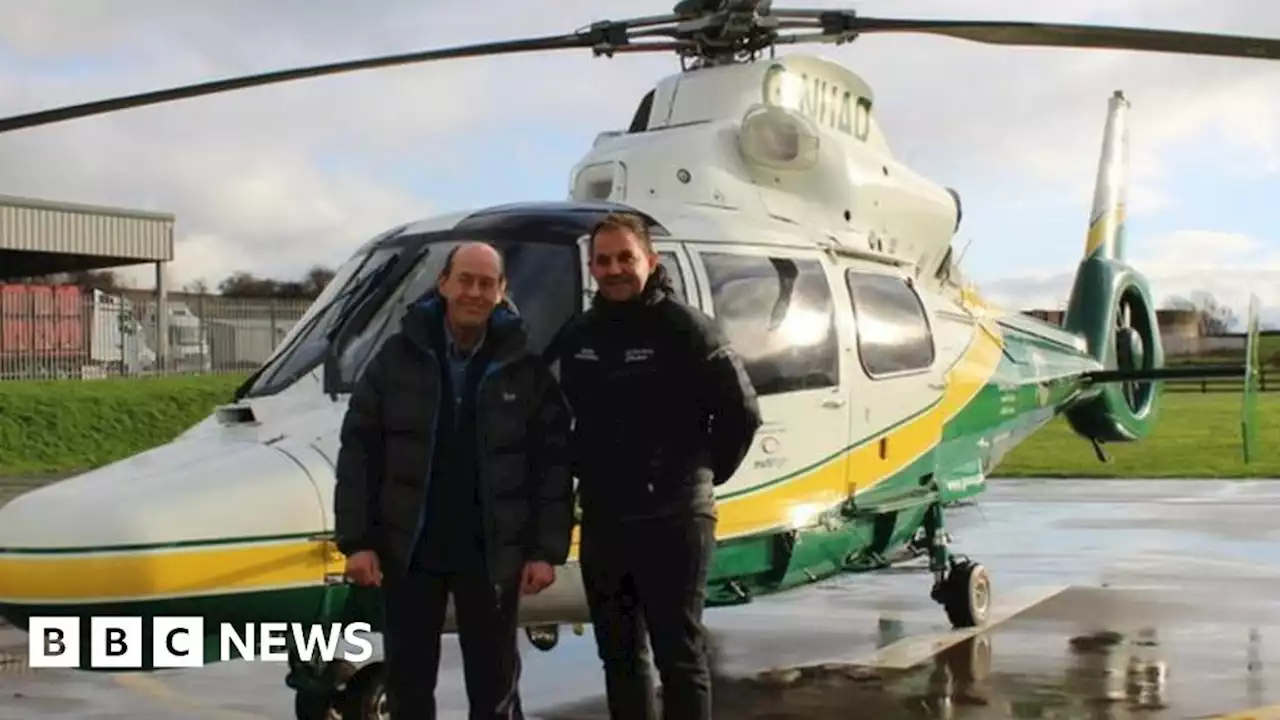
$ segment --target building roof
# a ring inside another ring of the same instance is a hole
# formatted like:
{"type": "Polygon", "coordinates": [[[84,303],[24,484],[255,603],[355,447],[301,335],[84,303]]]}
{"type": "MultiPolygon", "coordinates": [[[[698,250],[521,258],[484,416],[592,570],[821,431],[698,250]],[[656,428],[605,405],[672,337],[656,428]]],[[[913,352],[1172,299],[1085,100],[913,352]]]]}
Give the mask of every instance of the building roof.
{"type": "Polygon", "coordinates": [[[0,195],[0,264],[6,275],[21,276],[170,261],[174,253],[173,238],[174,214],[0,195]]]}

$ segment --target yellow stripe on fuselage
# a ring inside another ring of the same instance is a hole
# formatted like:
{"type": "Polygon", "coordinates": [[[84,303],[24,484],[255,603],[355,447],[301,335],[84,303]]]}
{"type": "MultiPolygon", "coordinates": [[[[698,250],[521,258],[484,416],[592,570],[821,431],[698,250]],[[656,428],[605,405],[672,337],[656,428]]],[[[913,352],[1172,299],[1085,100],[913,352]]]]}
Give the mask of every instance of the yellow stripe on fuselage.
{"type": "Polygon", "coordinates": [[[63,553],[0,556],[0,601],[29,603],[114,602],[211,594],[249,592],[317,584],[323,580],[326,567],[333,564],[341,571],[341,559],[335,563],[329,543],[299,540],[252,544],[84,554],[63,553]]]}
{"type": "Polygon", "coordinates": [[[719,537],[728,538],[767,531],[791,523],[794,510],[800,507],[829,508],[846,500],[852,492],[862,492],[895,475],[939,443],[945,424],[963,409],[991,378],[1001,359],[1001,347],[993,336],[978,329],[970,346],[948,373],[947,388],[937,404],[882,436],[874,436],[811,471],[758,491],[725,500],[720,505],[719,537]],[[879,443],[881,437],[886,439],[885,456],[881,459],[879,443]]]}
{"type": "MultiPolygon", "coordinates": [[[[254,592],[322,583],[326,573],[341,573],[344,560],[328,542],[293,540],[252,544],[111,553],[0,554],[0,603],[73,603],[139,601],[219,593],[254,592]]],[[[982,320],[965,352],[948,373],[947,388],[938,404],[881,436],[874,437],[806,473],[720,502],[718,536],[722,539],[759,533],[790,524],[797,508],[830,507],[845,500],[852,491],[862,492],[895,475],[939,442],[945,423],[955,417],[991,380],[1001,360],[1001,343],[993,325],[982,320]],[[879,438],[887,438],[886,457],[880,458],[879,438]]],[[[575,529],[570,560],[576,560],[578,535],[575,529]]]]}

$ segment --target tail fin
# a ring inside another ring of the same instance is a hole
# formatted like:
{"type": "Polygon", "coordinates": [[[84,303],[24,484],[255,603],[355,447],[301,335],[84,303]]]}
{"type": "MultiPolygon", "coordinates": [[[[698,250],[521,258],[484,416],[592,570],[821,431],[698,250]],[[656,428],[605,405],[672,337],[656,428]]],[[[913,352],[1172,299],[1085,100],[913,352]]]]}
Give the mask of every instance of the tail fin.
{"type": "Polygon", "coordinates": [[[1095,257],[1124,261],[1125,222],[1128,184],[1129,158],[1128,112],[1129,104],[1122,91],[1116,90],[1109,101],[1100,161],[1098,166],[1093,203],[1086,241],[1085,258],[1095,257]]]}
{"type": "MultiPolygon", "coordinates": [[[[1110,97],[1084,255],[1079,265],[1064,320],[1064,328],[1085,338],[1089,352],[1105,369],[1127,373],[1149,372],[1163,366],[1163,351],[1155,307],[1146,279],[1125,262],[1125,210],[1128,183],[1129,103],[1120,90],[1110,97]]],[[[1136,440],[1149,433],[1154,423],[1158,388],[1156,381],[1131,380],[1097,386],[1066,414],[1075,432],[1097,443],[1136,440]]]]}
{"type": "Polygon", "coordinates": [[[1243,381],[1241,428],[1244,463],[1252,462],[1257,446],[1257,400],[1260,383],[1258,349],[1258,298],[1252,296],[1249,312],[1245,363],[1241,366],[1215,366],[1163,367],[1163,351],[1155,307],[1146,279],[1125,261],[1125,211],[1128,177],[1128,102],[1119,90],[1110,99],[1084,256],[1079,265],[1064,322],[1065,328],[1085,338],[1089,352],[1104,368],[1084,375],[1087,390],[1065,414],[1073,429],[1098,447],[1100,443],[1139,440],[1154,428],[1160,379],[1182,378],[1241,377],[1243,381]]]}

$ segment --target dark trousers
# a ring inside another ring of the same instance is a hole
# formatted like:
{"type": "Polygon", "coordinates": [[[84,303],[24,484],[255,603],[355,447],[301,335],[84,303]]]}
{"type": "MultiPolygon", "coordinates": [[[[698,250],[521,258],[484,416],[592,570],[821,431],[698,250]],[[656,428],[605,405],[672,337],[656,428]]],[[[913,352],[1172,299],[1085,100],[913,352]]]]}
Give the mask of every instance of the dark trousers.
{"type": "Polygon", "coordinates": [[[435,695],[441,652],[441,638],[449,593],[453,593],[456,622],[463,658],[466,688],[472,720],[519,720],[523,718],[519,698],[520,657],[517,642],[518,584],[513,581],[498,591],[485,573],[447,574],[415,569],[406,574],[384,576],[386,629],[383,633],[387,674],[387,699],[392,720],[433,720],[437,717],[435,695]]]}
{"type": "Polygon", "coordinates": [[[646,643],[647,635],[663,688],[662,717],[668,720],[711,720],[711,682],[702,617],[709,565],[715,545],[715,520],[701,517],[636,521],[583,528],[580,550],[580,564],[599,654],[604,666],[610,717],[614,720],[654,720],[658,717],[646,643]]]}

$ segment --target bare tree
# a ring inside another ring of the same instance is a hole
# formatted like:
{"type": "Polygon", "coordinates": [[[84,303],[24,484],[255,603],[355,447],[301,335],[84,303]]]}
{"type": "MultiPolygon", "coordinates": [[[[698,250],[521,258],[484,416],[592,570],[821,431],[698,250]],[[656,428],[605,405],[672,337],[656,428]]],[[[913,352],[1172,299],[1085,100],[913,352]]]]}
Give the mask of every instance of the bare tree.
{"type": "Polygon", "coordinates": [[[1218,336],[1230,333],[1237,323],[1237,317],[1230,307],[1219,302],[1209,292],[1195,291],[1186,296],[1172,296],[1166,300],[1166,305],[1173,309],[1194,311],[1199,314],[1199,333],[1204,336],[1218,336]]]}
{"type": "Polygon", "coordinates": [[[312,266],[300,280],[283,280],[272,278],[260,277],[248,272],[237,272],[224,279],[218,286],[219,293],[226,297],[255,298],[313,299],[321,293],[334,276],[334,270],[321,266],[312,266]]]}

